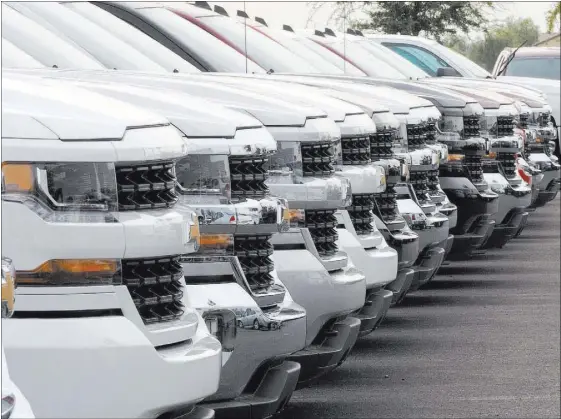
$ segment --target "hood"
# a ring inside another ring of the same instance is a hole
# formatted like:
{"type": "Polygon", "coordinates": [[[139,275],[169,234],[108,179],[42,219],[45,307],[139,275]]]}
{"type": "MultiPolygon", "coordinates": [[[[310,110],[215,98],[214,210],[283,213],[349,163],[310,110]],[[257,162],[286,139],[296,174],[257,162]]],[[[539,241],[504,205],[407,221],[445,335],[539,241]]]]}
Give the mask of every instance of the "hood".
{"type": "Polygon", "coordinates": [[[129,128],[169,125],[168,121],[163,117],[111,98],[55,80],[47,80],[31,76],[19,76],[3,70],[2,81],[2,138],[49,139],[57,139],[69,141],[100,140],[121,140],[129,128]]]}
{"type": "Polygon", "coordinates": [[[486,90],[480,88],[476,88],[464,86],[450,85],[442,83],[447,87],[452,90],[462,94],[468,95],[474,99],[481,104],[484,109],[498,109],[502,105],[510,105],[514,103],[514,100],[503,95],[497,92],[486,90]]]}
{"type": "Polygon", "coordinates": [[[58,73],[63,73],[67,77],[73,77],[80,80],[94,80],[128,84],[133,86],[154,89],[162,89],[187,94],[193,97],[207,100],[228,108],[244,112],[256,118],[265,126],[303,126],[308,118],[327,117],[326,113],[320,109],[299,105],[256,93],[245,91],[241,88],[219,84],[210,79],[206,82],[196,75],[180,74],[159,74],[130,71],[93,70],[49,70],[58,73]]]}
{"type": "Polygon", "coordinates": [[[528,89],[529,90],[535,90],[540,92],[548,88],[557,88],[559,91],[561,83],[560,80],[555,80],[540,78],[521,77],[509,76],[501,76],[496,79],[497,82],[504,82],[528,89]]]}
{"type": "Polygon", "coordinates": [[[229,138],[234,137],[238,129],[259,128],[263,126],[259,121],[245,113],[232,110],[208,101],[175,91],[160,89],[152,89],[136,86],[132,83],[120,82],[110,82],[97,78],[95,73],[91,74],[86,72],[82,75],[80,71],[69,73],[47,70],[36,73],[49,80],[58,80],[67,82],[79,87],[156,112],[163,115],[187,137],[222,137],[229,138]]]}
{"type": "Polygon", "coordinates": [[[234,74],[228,74],[208,73],[200,76],[206,81],[210,80],[229,85],[236,86],[243,86],[243,90],[250,90],[262,94],[274,95],[288,101],[306,106],[312,106],[323,110],[328,116],[336,122],[340,122],[344,121],[346,116],[365,113],[361,108],[345,101],[339,100],[325,93],[324,89],[313,86],[300,85],[286,81],[278,80],[266,75],[234,74]]]}
{"type": "Polygon", "coordinates": [[[276,75],[274,78],[290,80],[299,83],[330,88],[334,90],[344,91],[355,94],[364,94],[374,98],[390,109],[390,111],[396,114],[408,114],[411,108],[418,107],[430,106],[431,103],[421,98],[390,87],[378,86],[368,86],[361,84],[339,80],[334,78],[316,77],[284,75],[276,75]]]}

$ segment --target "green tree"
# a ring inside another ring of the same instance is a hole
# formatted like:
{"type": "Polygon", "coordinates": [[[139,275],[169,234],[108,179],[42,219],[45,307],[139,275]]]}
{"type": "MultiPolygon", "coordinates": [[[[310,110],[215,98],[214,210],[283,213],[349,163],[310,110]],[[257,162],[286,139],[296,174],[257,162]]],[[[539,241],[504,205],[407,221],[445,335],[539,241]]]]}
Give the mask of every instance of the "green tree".
{"type": "Polygon", "coordinates": [[[410,35],[418,36],[422,34],[440,41],[443,36],[447,34],[466,33],[471,30],[478,29],[488,23],[483,10],[491,7],[491,2],[391,2],[379,2],[363,11],[369,16],[366,20],[354,22],[354,26],[359,29],[374,29],[384,33],[410,35]]]}
{"type": "Polygon", "coordinates": [[[527,45],[532,45],[539,39],[539,27],[535,24],[531,18],[517,19],[516,20],[511,18],[502,24],[493,27],[486,31],[483,39],[477,40],[473,42],[469,42],[465,37],[451,36],[446,37],[444,44],[453,49],[461,53],[488,70],[491,71],[498,55],[505,47],[517,47],[525,41],[527,45]]]}
{"type": "Polygon", "coordinates": [[[551,33],[554,29],[556,21],[559,23],[559,19],[561,19],[561,2],[556,2],[551,9],[547,14],[546,18],[547,24],[547,29],[548,33],[551,33]]]}

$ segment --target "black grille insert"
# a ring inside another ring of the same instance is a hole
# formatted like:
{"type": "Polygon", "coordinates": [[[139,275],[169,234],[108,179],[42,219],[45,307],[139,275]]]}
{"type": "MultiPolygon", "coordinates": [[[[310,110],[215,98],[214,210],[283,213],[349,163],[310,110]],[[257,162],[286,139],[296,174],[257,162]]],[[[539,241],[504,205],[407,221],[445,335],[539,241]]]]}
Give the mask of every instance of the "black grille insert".
{"type": "Polygon", "coordinates": [[[388,159],[393,157],[393,153],[392,148],[394,142],[397,138],[398,134],[398,130],[381,130],[383,131],[378,131],[370,137],[370,152],[372,160],[388,159]]]}
{"type": "Polygon", "coordinates": [[[411,151],[425,147],[427,138],[428,128],[426,124],[408,124],[407,127],[407,138],[408,150],[411,151]]]}
{"type": "Polygon", "coordinates": [[[123,259],[120,272],[116,273],[116,282],[126,285],[144,323],[149,324],[174,320],[180,318],[184,312],[184,307],[182,302],[183,292],[182,282],[183,272],[179,256],[166,257],[135,259],[123,259]]]}
{"type": "Polygon", "coordinates": [[[515,122],[513,118],[509,116],[499,116],[497,119],[497,136],[500,137],[506,136],[510,136],[514,135],[515,122]]]}
{"type": "Polygon", "coordinates": [[[164,208],[173,206],[177,202],[175,166],[175,162],[162,162],[151,164],[142,164],[116,167],[116,177],[118,188],[118,199],[119,211],[150,209],[164,208]]]}
{"type": "Polygon", "coordinates": [[[236,235],[234,239],[234,251],[240,263],[252,292],[258,293],[269,288],[274,285],[274,279],[271,273],[274,269],[274,263],[270,257],[273,253],[273,246],[270,240],[272,235],[263,235],[241,236],[236,235]]]}
{"type": "Polygon", "coordinates": [[[431,170],[427,172],[427,186],[430,192],[438,192],[439,190],[439,171],[438,169],[436,170],[431,170]]]}
{"type": "Polygon", "coordinates": [[[418,200],[421,204],[430,203],[431,199],[429,193],[429,188],[428,184],[429,180],[429,172],[416,171],[410,173],[410,182],[414,190],[418,200]]]}
{"type": "Polygon", "coordinates": [[[426,140],[427,144],[436,144],[437,134],[437,126],[436,122],[428,122],[426,126],[426,140]]]}
{"type": "Polygon", "coordinates": [[[543,128],[548,126],[549,122],[551,122],[551,115],[548,111],[547,113],[540,113],[538,120],[539,127],[541,127],[543,128]]]}
{"type": "Polygon", "coordinates": [[[497,153],[496,159],[501,163],[505,176],[510,179],[516,177],[516,156],[512,153],[497,153]]]}
{"type": "Polygon", "coordinates": [[[482,183],[484,180],[483,176],[482,157],[477,155],[466,155],[463,161],[464,165],[467,169],[470,175],[471,179],[473,183],[482,183]]]}
{"type": "Polygon", "coordinates": [[[261,199],[268,195],[269,190],[265,182],[267,178],[268,174],[266,166],[269,160],[261,156],[257,157],[241,156],[233,156],[229,158],[229,162],[231,181],[231,195],[233,200],[254,199],[261,199]]]}
{"type": "Polygon", "coordinates": [[[357,234],[362,235],[366,235],[371,233],[374,231],[372,224],[374,221],[372,211],[374,208],[374,194],[352,194],[352,202],[351,206],[347,208],[349,214],[354,227],[357,234]]]}
{"type": "Polygon", "coordinates": [[[301,145],[301,150],[303,162],[303,176],[316,177],[331,176],[335,171],[334,167],[335,163],[335,154],[333,142],[318,142],[316,143],[307,143],[301,145]]]}
{"type": "Polygon", "coordinates": [[[342,157],[343,165],[366,165],[371,163],[370,141],[369,137],[355,137],[351,138],[341,138],[342,152],[342,157]]]}
{"type": "Polygon", "coordinates": [[[520,118],[519,120],[520,124],[520,128],[526,129],[528,127],[530,115],[529,113],[523,113],[525,114],[520,114],[520,118]]]}
{"type": "Polygon", "coordinates": [[[336,229],[338,223],[335,214],[336,210],[305,210],[305,225],[309,230],[317,250],[320,256],[332,256],[339,250],[336,243],[338,236],[336,229]]]}
{"type": "Polygon", "coordinates": [[[378,215],[384,223],[395,221],[400,215],[399,214],[397,202],[397,194],[395,190],[393,185],[387,185],[385,193],[374,194],[374,199],[378,215]]]}
{"type": "Polygon", "coordinates": [[[464,128],[464,137],[468,138],[471,137],[476,137],[480,136],[480,122],[479,117],[475,116],[464,116],[463,120],[464,128]]]}

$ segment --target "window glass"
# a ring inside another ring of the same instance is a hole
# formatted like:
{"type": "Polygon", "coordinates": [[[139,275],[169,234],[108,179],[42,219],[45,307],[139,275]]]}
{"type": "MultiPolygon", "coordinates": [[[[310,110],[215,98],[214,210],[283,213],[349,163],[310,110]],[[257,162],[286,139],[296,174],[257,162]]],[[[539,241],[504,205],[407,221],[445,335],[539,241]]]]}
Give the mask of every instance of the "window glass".
{"type": "Polygon", "coordinates": [[[492,78],[491,74],[486,70],[472,61],[466,57],[458,53],[451,49],[437,43],[435,43],[434,47],[441,57],[450,57],[450,60],[454,62],[457,66],[461,66],[454,68],[459,72],[463,74],[467,77],[484,78],[492,78]]]}
{"type": "Polygon", "coordinates": [[[235,72],[246,73],[246,64],[248,73],[264,73],[264,70],[254,62],[250,60],[246,60],[246,57],[235,50],[196,25],[181,17],[169,10],[159,7],[139,9],[138,11],[155,24],[173,34],[179,41],[187,46],[196,54],[202,57],[219,72],[235,72]]]}
{"type": "Polygon", "coordinates": [[[11,3],[16,10],[52,32],[63,36],[80,46],[108,68],[162,72],[166,71],[165,69],[106,30],[78,14],[58,3],[52,2],[23,2],[18,3],[11,3]]]}
{"type": "Polygon", "coordinates": [[[58,36],[6,5],[2,3],[2,37],[13,43],[17,47],[47,67],[69,68],[92,69],[104,69],[103,65],[96,60],[84,50],[69,41],[58,36]]]}
{"type": "Polygon", "coordinates": [[[347,62],[341,57],[311,39],[303,37],[299,37],[295,39],[295,40],[324,58],[324,59],[337,67],[341,70],[347,75],[356,76],[366,76],[366,74],[355,66],[348,62],[347,62]]]}
{"type": "Polygon", "coordinates": [[[262,34],[250,28],[246,29],[244,24],[229,18],[218,15],[197,18],[238,47],[241,51],[247,51],[247,55],[261,66],[267,70],[273,70],[274,72],[297,73],[318,73],[319,71],[309,63],[293,53],[283,46],[262,34]]]}
{"type": "Polygon", "coordinates": [[[359,42],[361,46],[366,49],[381,60],[382,60],[398,70],[405,75],[413,79],[419,79],[428,77],[428,74],[410,62],[410,61],[395,53],[386,47],[373,41],[369,40],[366,38],[359,42]]]}
{"type": "Polygon", "coordinates": [[[556,80],[560,80],[560,74],[561,70],[559,57],[527,57],[515,58],[508,65],[505,76],[527,77],[540,78],[556,80]]]}
{"type": "Polygon", "coordinates": [[[448,63],[426,49],[412,45],[400,44],[383,44],[387,46],[432,76],[436,76],[438,68],[447,67],[451,67],[448,63]]]}
{"type": "Polygon", "coordinates": [[[175,53],[133,26],[99,7],[87,2],[70,2],[62,4],[99,26],[104,28],[112,34],[128,44],[170,72],[175,70],[186,73],[200,73],[198,69],[175,53]]]}

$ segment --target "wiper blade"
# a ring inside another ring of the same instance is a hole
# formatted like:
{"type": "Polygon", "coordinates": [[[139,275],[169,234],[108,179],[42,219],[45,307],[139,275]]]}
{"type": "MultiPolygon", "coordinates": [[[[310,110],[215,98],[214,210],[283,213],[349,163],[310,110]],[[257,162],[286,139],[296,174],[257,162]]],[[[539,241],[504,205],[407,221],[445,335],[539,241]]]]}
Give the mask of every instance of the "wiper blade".
{"type": "Polygon", "coordinates": [[[528,42],[525,39],[521,45],[520,45],[513,51],[511,53],[507,59],[504,64],[498,72],[497,75],[498,76],[502,75],[506,70],[507,67],[514,58],[517,51],[528,42]]]}

